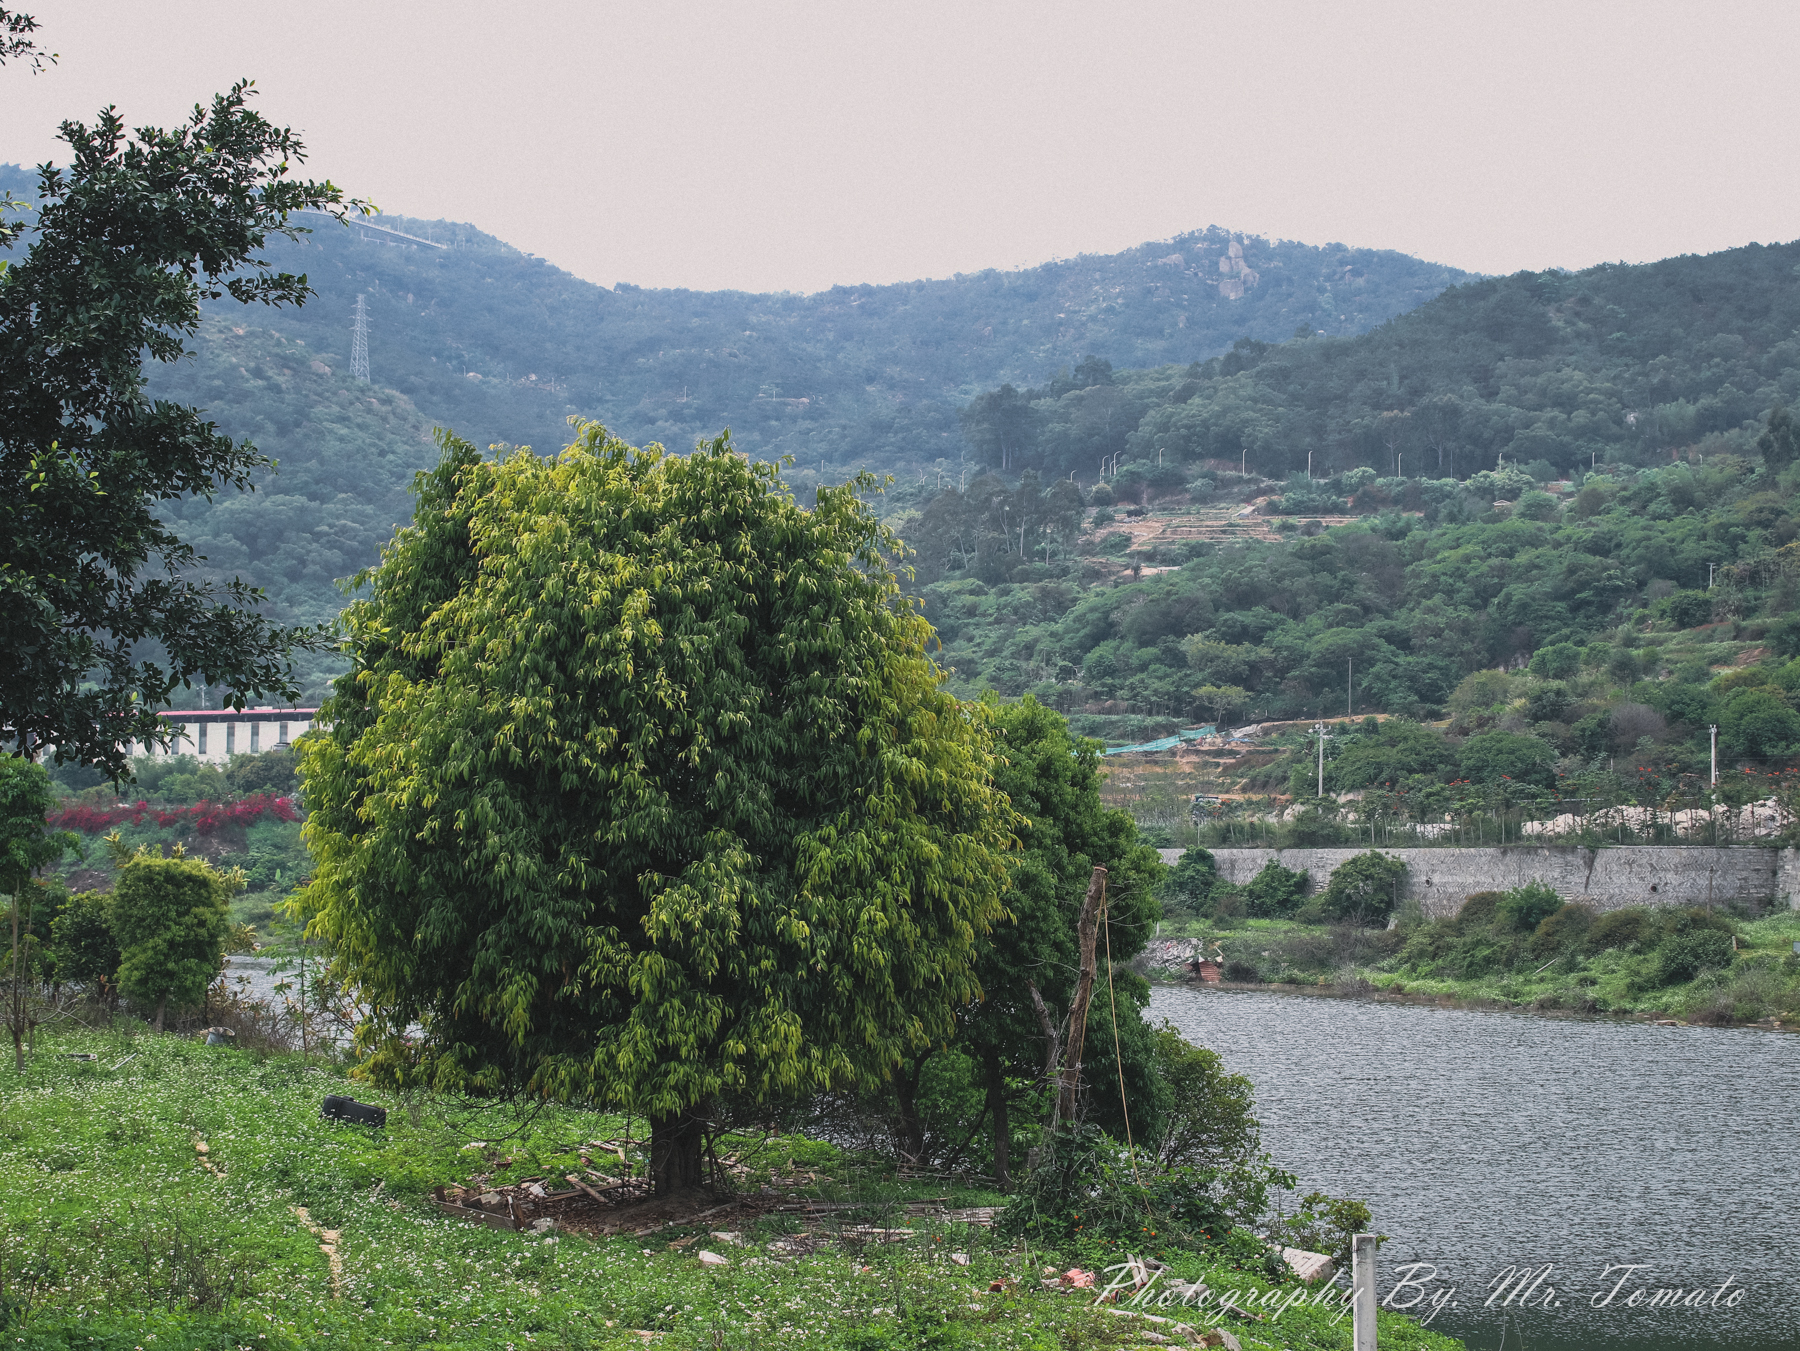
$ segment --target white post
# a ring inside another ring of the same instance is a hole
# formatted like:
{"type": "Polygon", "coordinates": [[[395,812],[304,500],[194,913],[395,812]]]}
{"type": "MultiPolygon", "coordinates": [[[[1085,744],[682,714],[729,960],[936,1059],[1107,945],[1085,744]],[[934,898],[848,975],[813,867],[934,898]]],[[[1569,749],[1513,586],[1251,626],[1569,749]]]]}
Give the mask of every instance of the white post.
{"type": "Polygon", "coordinates": [[[1377,1351],[1376,1315],[1377,1310],[1376,1267],[1377,1236],[1364,1233],[1354,1235],[1352,1241],[1353,1351],[1377,1351]]]}
{"type": "Polygon", "coordinates": [[[1717,735],[1718,729],[1717,725],[1711,725],[1709,729],[1710,736],[1711,770],[1710,782],[1712,786],[1717,787],[1717,735]]]}
{"type": "Polygon", "coordinates": [[[1326,732],[1323,722],[1316,724],[1315,729],[1318,739],[1318,797],[1323,798],[1323,748],[1326,732]]]}

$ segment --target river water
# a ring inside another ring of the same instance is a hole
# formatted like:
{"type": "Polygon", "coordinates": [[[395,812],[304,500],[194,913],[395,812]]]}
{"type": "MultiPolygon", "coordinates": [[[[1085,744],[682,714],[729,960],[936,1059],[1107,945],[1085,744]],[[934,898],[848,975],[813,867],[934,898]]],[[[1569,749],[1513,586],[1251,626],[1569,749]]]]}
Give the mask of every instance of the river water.
{"type": "Polygon", "coordinates": [[[1445,1300],[1433,1327],[1464,1339],[1473,1351],[1529,1347],[1536,1351],[1642,1351],[1665,1348],[1789,1351],[1800,1343],[1800,1036],[1729,1028],[1676,1028],[1254,992],[1158,988],[1149,1010],[1253,1080],[1267,1147],[1277,1163],[1299,1175],[1301,1188],[1366,1200],[1388,1241],[1380,1251],[1380,1292],[1397,1305],[1425,1295],[1414,1316],[1445,1300]],[[1681,1290],[1681,1307],[1651,1307],[1658,1290],[1681,1290]],[[1396,1279],[1413,1263],[1416,1283],[1395,1291],[1396,1279]]]}

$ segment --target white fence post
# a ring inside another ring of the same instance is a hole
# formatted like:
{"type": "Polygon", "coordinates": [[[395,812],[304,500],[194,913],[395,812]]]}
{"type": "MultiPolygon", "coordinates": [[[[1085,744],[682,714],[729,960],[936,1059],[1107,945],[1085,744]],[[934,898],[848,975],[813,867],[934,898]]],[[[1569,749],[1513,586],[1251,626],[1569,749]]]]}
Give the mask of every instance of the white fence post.
{"type": "Polygon", "coordinates": [[[1377,1301],[1376,1255],[1377,1235],[1364,1233],[1354,1235],[1352,1241],[1353,1351],[1376,1351],[1377,1343],[1376,1323],[1377,1301]]]}

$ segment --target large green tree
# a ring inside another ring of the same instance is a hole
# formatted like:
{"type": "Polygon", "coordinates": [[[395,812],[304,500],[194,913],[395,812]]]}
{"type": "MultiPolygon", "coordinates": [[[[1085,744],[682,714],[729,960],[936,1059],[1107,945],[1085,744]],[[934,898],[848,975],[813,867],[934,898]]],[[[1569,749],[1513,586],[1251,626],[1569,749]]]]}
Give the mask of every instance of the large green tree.
{"type": "Polygon", "coordinates": [[[392,543],[345,617],[353,665],[321,716],[329,729],[303,742],[315,875],[302,904],[381,1015],[364,1033],[370,1076],[472,1091],[520,1091],[641,1112],[651,1118],[653,1170],[661,1190],[698,1184],[710,1105],[726,1097],[767,1101],[880,1082],[900,1061],[952,1032],[954,1009],[979,994],[973,968],[983,935],[1000,918],[1015,816],[993,784],[988,714],[949,697],[925,649],[931,630],[901,594],[885,558],[893,542],[850,488],[823,491],[809,513],[781,489],[774,466],[748,463],[723,436],[685,457],[631,448],[592,423],[554,460],[520,452],[494,463],[449,437],[440,467],[422,479],[415,522],[392,543]],[[416,1049],[399,1036],[416,1024],[425,1035],[416,1049]]]}
{"type": "Polygon", "coordinates": [[[240,704],[244,695],[291,695],[286,654],[308,635],[280,628],[258,613],[259,593],[240,581],[216,586],[193,575],[200,560],[172,527],[165,502],[250,487],[253,474],[271,463],[250,445],[219,433],[199,410],[147,397],[143,358],[174,362],[199,324],[201,301],[228,295],[241,302],[300,303],[311,293],[304,275],[273,271],[257,255],[271,235],[296,236],[295,211],[342,208],[342,193],[329,182],[296,182],[287,175],[304,154],[299,140],[246,108],[250,87],[241,83],[171,131],[145,127],[130,135],[111,107],[91,126],[69,121],[60,130],[72,153],[69,167],[41,169],[35,218],[0,217],[0,249],[31,239],[25,257],[0,271],[0,651],[0,744],[33,756],[53,744],[57,760],[99,764],[116,777],[125,773],[129,743],[165,739],[156,713],[176,686],[203,679],[240,704]]]}

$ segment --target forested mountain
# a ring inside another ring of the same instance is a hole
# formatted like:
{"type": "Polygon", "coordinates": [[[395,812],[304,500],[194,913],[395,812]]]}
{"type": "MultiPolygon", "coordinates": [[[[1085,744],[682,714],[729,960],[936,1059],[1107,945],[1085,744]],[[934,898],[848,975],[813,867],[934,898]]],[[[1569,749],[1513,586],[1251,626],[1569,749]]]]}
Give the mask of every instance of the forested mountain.
{"type": "MultiPolygon", "coordinates": [[[[1800,652],[1799,429],[1782,407],[1800,388],[1800,245],[1779,245],[1658,263],[1470,282],[1364,336],[1239,344],[1221,358],[1188,366],[1116,372],[1094,362],[1037,389],[988,391],[964,410],[970,435],[994,470],[929,498],[897,521],[913,547],[927,605],[961,689],[1024,693],[1087,718],[1088,729],[1151,732],[1181,719],[1290,719],[1380,711],[1422,718],[1458,714],[1452,731],[1496,730],[1530,739],[1514,769],[1535,777],[1560,761],[1675,746],[1704,758],[1707,726],[1718,720],[1724,753],[1755,759],[1800,751],[1800,670],[1756,664],[1800,652]],[[1086,493],[1058,473],[1070,467],[1089,478],[1114,454],[1119,468],[1086,493]]],[[[1467,773],[1454,741],[1437,751],[1436,770],[1467,773]]]]}
{"type": "MultiPolygon", "coordinates": [[[[1190,361],[1215,355],[1240,338],[1274,339],[1305,329],[1357,333],[1429,298],[1468,275],[1396,253],[1243,238],[1215,228],[1110,256],[1084,256],[1022,271],[880,286],[844,286],[810,296],[593,286],[467,226],[390,217],[348,228],[311,216],[310,235],[267,251],[277,265],[306,273],[319,294],[302,309],[274,312],[222,302],[210,308],[191,359],[152,372],[155,394],[204,407],[225,432],[251,439],[281,465],[252,496],[186,503],[179,513],[215,572],[243,574],[267,588],[282,619],[320,620],[342,603],[332,581],[374,561],[377,547],[408,514],[411,474],[436,461],[430,429],[444,425],[477,444],[528,444],[545,451],[568,443],[568,417],[597,418],[635,444],[657,441],[679,451],[726,428],[753,457],[795,456],[788,482],[806,495],[818,481],[838,482],[858,468],[920,472],[937,460],[955,468],[966,452],[955,409],[987,383],[1047,380],[1093,353],[1118,365],[1190,361]],[[369,317],[370,384],[350,380],[351,316],[361,295],[369,317]]],[[[0,188],[30,199],[34,175],[0,165],[0,188]]]]}
{"type": "Polygon", "coordinates": [[[1468,281],[1363,336],[1271,342],[1246,337],[1221,356],[1185,368],[1115,373],[1096,363],[1034,388],[999,387],[975,398],[963,413],[969,436],[984,462],[996,468],[1094,477],[1103,456],[1175,466],[1213,458],[1278,478],[1311,465],[1321,477],[1366,465],[1385,475],[1461,478],[1504,460],[1559,475],[1608,463],[1648,464],[1758,419],[1772,404],[1800,392],[1800,243],[1626,265],[1468,281]]]}

